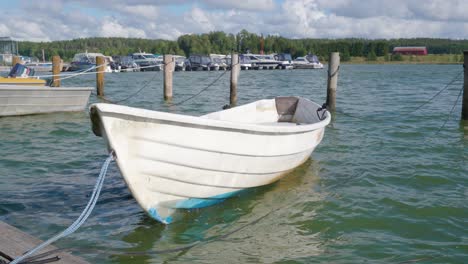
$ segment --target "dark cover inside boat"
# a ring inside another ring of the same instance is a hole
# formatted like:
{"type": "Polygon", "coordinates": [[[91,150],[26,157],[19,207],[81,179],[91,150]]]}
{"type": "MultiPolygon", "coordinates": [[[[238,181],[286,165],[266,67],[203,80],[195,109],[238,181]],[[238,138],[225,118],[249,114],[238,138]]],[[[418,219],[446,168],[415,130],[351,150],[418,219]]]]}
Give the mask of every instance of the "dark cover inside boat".
{"type": "Polygon", "coordinates": [[[275,100],[277,112],[279,116],[278,122],[291,122],[296,111],[299,99],[298,97],[276,97],[275,100]]]}

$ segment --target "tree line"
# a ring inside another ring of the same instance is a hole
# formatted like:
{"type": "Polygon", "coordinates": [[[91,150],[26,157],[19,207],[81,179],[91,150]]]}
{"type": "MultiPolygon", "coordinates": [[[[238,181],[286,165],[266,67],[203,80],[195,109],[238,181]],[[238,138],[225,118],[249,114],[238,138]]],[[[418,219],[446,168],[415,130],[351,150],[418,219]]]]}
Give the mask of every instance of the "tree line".
{"type": "Polygon", "coordinates": [[[272,35],[263,36],[243,30],[236,34],[229,34],[221,31],[217,31],[203,34],[196,34],[182,35],[176,40],[125,38],[83,38],[70,40],[46,42],[35,42],[23,41],[19,42],[19,54],[27,56],[42,58],[42,49],[46,55],[46,60],[51,60],[51,56],[58,55],[66,61],[70,61],[76,53],[85,52],[98,52],[108,55],[127,55],[139,51],[157,54],[174,54],[188,56],[192,54],[228,54],[234,51],[242,53],[259,53],[262,49],[265,54],[276,53],[290,53],[293,58],[310,54],[316,54],[323,60],[327,59],[329,52],[340,52],[342,62],[354,57],[366,57],[370,59],[380,56],[387,56],[397,46],[426,46],[429,54],[462,54],[463,50],[468,50],[468,40],[437,39],[431,38],[396,39],[367,39],[357,38],[335,39],[315,39],[311,38],[297,39],[289,39],[284,37],[272,35]]]}

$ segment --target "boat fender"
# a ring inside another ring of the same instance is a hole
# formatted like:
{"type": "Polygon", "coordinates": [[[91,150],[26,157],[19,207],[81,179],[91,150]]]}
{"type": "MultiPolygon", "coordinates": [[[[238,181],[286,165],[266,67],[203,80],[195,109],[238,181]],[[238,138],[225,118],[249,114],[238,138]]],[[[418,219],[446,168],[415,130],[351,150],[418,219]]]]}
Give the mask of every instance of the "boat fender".
{"type": "Polygon", "coordinates": [[[90,110],[90,114],[92,126],[92,130],[95,135],[101,137],[102,137],[102,133],[101,129],[102,129],[100,117],[99,116],[97,107],[93,106],[91,106],[90,110]]]}

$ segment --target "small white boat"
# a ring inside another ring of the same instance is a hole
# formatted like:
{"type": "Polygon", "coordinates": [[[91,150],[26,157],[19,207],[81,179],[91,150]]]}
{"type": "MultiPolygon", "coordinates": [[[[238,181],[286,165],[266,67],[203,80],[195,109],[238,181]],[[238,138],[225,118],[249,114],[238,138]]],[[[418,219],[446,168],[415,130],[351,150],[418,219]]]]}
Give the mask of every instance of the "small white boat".
{"type": "Polygon", "coordinates": [[[252,64],[250,58],[247,56],[242,55],[244,54],[240,54],[239,57],[239,62],[241,70],[247,70],[252,69],[252,64]]]}
{"type": "Polygon", "coordinates": [[[319,61],[317,56],[315,55],[308,55],[305,57],[298,57],[292,62],[294,66],[295,69],[323,69],[323,64],[319,61]]]}
{"type": "Polygon", "coordinates": [[[137,52],[139,53],[134,53],[131,55],[133,60],[137,64],[141,71],[162,71],[163,67],[162,62],[163,64],[163,60],[162,56],[157,56],[153,54],[142,52],[137,52]]]}
{"type": "Polygon", "coordinates": [[[90,112],[93,132],[105,139],[109,151],[114,151],[119,169],[134,197],[140,205],[152,218],[167,224],[174,220],[173,213],[180,208],[198,208],[213,205],[246,189],[272,183],[306,161],[323,138],[325,126],[330,123],[330,114],[316,103],[300,97],[278,97],[274,99],[261,100],[248,104],[198,117],[146,110],[117,105],[100,103],[91,105],[90,112]]]}
{"type": "Polygon", "coordinates": [[[175,55],[173,57],[175,62],[174,65],[174,71],[185,71],[187,66],[187,58],[183,56],[175,55]]]}
{"type": "Polygon", "coordinates": [[[87,52],[83,53],[79,53],[75,54],[70,65],[69,70],[72,71],[82,71],[91,69],[93,67],[97,67],[96,62],[96,58],[99,57],[104,57],[105,61],[104,73],[105,72],[109,73],[116,72],[120,72],[120,70],[116,64],[114,62],[112,57],[110,56],[106,56],[101,53],[90,53],[87,52]]]}
{"type": "Polygon", "coordinates": [[[243,54],[244,57],[248,57],[250,60],[252,69],[258,69],[256,70],[267,69],[276,69],[276,68],[279,64],[279,62],[274,58],[274,54],[269,55],[259,54],[243,54]]]}
{"type": "Polygon", "coordinates": [[[85,109],[91,92],[94,88],[80,87],[51,87],[43,86],[21,85],[0,85],[0,116],[9,116],[35,114],[56,112],[81,111],[85,109]]]}
{"type": "Polygon", "coordinates": [[[282,53],[275,55],[275,58],[278,62],[279,63],[277,67],[275,68],[280,69],[293,69],[292,58],[290,54],[288,53],[282,53]]]}
{"type": "Polygon", "coordinates": [[[214,70],[226,70],[228,69],[228,65],[226,61],[226,55],[218,54],[210,54],[210,58],[214,66],[214,70]]]}
{"type": "Polygon", "coordinates": [[[83,53],[79,53],[75,54],[70,64],[70,66],[69,70],[72,71],[80,71],[87,70],[91,68],[96,66],[96,57],[101,56],[105,56],[101,53],[90,53],[87,52],[83,53]]]}

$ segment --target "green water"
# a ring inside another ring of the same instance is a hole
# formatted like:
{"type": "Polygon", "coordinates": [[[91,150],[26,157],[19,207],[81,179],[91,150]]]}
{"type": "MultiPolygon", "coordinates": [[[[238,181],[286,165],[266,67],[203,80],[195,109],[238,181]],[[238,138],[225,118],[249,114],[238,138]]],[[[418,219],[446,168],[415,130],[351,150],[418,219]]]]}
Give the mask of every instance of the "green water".
{"type": "MultiPolygon", "coordinates": [[[[148,217],[132,197],[113,162],[110,167],[99,202],[88,221],[74,234],[57,242],[57,247],[72,248],[74,253],[93,263],[409,263],[466,263],[468,259],[468,137],[460,120],[461,105],[459,101],[443,129],[439,131],[458,96],[461,86],[459,81],[417,112],[412,111],[429,99],[462,71],[461,65],[343,65],[340,70],[337,97],[338,112],[326,130],[324,138],[309,160],[277,183],[249,191],[215,206],[183,213],[183,221],[165,226],[148,217]],[[159,252],[190,245],[202,241],[193,247],[175,252],[159,252]]],[[[88,200],[101,166],[107,155],[103,140],[92,133],[87,112],[0,118],[0,219],[42,239],[46,239],[65,228],[75,220],[88,200]]],[[[204,93],[180,106],[170,106],[162,101],[162,73],[146,72],[106,75],[106,97],[116,100],[129,96],[152,79],[147,88],[127,101],[127,105],[171,112],[199,115],[218,110],[229,101],[229,73],[204,93]]],[[[296,70],[292,71],[241,71],[238,93],[240,104],[281,95],[300,95],[321,103],[325,101],[326,70],[296,70]]],[[[181,101],[196,93],[218,77],[221,72],[176,72],[174,76],[174,102],[181,101]]],[[[63,85],[95,86],[94,75],[64,80],[63,85]]],[[[98,102],[93,95],[90,102],[98,102]]]]}

